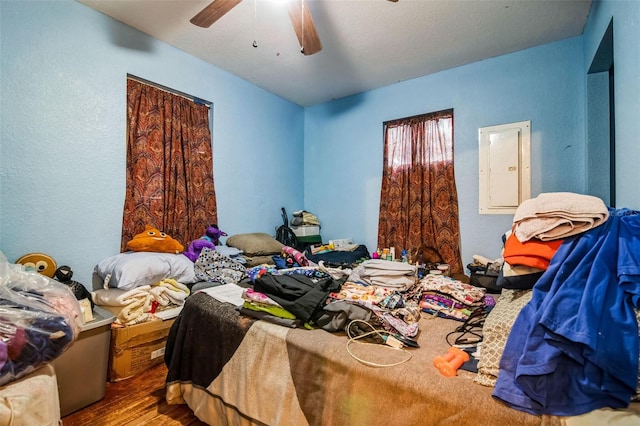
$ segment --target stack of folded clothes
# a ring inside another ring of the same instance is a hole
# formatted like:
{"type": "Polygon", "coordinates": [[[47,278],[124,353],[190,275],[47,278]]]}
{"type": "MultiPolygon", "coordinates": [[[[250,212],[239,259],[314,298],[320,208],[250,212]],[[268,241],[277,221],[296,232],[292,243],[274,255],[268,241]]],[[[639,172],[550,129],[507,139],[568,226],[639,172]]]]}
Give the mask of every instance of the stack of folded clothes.
{"type": "Polygon", "coordinates": [[[476,310],[483,307],[485,297],[486,297],[486,289],[468,284],[443,275],[433,275],[429,274],[421,280],[422,298],[420,304],[422,311],[446,318],[462,321],[466,321],[471,315],[476,310]]]}

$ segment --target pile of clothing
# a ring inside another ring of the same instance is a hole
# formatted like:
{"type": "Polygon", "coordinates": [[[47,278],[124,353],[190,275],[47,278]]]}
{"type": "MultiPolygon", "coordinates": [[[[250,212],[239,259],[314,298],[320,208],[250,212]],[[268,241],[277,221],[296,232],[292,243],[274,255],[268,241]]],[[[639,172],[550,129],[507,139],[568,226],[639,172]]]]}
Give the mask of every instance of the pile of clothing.
{"type": "Polygon", "coordinates": [[[465,321],[469,319],[472,314],[493,299],[486,295],[486,289],[478,287],[458,281],[446,276],[428,274],[422,279],[421,283],[422,297],[420,303],[421,309],[425,312],[445,318],[461,321],[465,321]]]}
{"type": "Polygon", "coordinates": [[[159,311],[181,307],[190,292],[189,288],[174,279],[163,279],[153,284],[140,286],[129,290],[114,288],[95,290],[92,294],[93,301],[97,304],[114,313],[116,317],[115,323],[122,325],[133,325],[151,320],[159,311]]]}
{"type": "Polygon", "coordinates": [[[234,255],[225,254],[222,247],[214,249],[207,247],[203,247],[194,265],[196,278],[201,281],[219,284],[235,283],[241,281],[246,275],[246,267],[243,265],[244,261],[240,255],[240,250],[228,247],[226,249],[236,250],[235,255],[239,257],[235,259],[234,255]]]}
{"type": "Polygon", "coordinates": [[[241,309],[241,313],[292,327],[298,326],[319,327],[332,332],[344,330],[350,321],[357,319],[366,321],[376,327],[410,339],[419,333],[419,322],[422,311],[437,313],[441,316],[462,321],[468,317],[474,309],[482,308],[485,294],[484,290],[441,275],[437,284],[430,276],[421,280],[417,278],[417,269],[415,265],[378,259],[368,259],[353,269],[330,268],[323,265],[283,269],[262,265],[249,269],[247,273],[253,284],[253,288],[244,292],[245,301],[241,309]],[[458,314],[456,308],[448,304],[445,309],[443,304],[426,305],[438,295],[447,300],[458,298],[461,312],[466,309],[465,314],[458,314]]]}
{"type": "Polygon", "coordinates": [[[467,265],[472,274],[472,283],[482,285],[497,292],[503,289],[524,290],[531,289],[548,268],[551,260],[566,238],[578,235],[603,224],[609,218],[609,210],[601,199],[593,196],[565,192],[545,193],[521,203],[514,216],[512,228],[502,236],[503,250],[501,259],[491,260],[478,255],[473,256],[474,263],[467,265]],[[493,280],[473,282],[478,274],[488,277],[493,277],[493,280]]]}
{"type": "Polygon", "coordinates": [[[46,363],[58,358],[76,339],[80,332],[81,312],[79,303],[69,288],[62,284],[36,272],[27,272],[22,265],[13,265],[8,263],[5,256],[0,251],[0,386],[25,376],[46,363]]]}
{"type": "Polygon", "coordinates": [[[320,222],[317,216],[314,214],[304,210],[299,210],[301,211],[296,211],[292,213],[293,217],[291,221],[291,226],[307,226],[311,225],[320,226],[320,222]]]}
{"type": "Polygon", "coordinates": [[[638,386],[638,323],[635,310],[638,306],[640,283],[640,212],[624,209],[609,209],[597,197],[568,193],[549,193],[523,203],[514,216],[513,233],[519,245],[535,244],[542,248],[535,257],[544,271],[532,288],[530,302],[523,306],[514,323],[503,351],[494,396],[512,407],[534,414],[550,414],[562,416],[579,415],[601,407],[622,408],[628,405],[638,386]],[[558,247],[540,246],[553,241],[558,247]]]}

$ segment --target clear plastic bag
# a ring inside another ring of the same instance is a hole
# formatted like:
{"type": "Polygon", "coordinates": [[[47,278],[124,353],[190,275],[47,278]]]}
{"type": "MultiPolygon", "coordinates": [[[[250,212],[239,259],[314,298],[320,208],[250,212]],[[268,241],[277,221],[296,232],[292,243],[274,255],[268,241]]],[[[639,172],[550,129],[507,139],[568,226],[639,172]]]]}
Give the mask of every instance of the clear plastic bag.
{"type": "Polygon", "coordinates": [[[81,310],[78,301],[67,286],[36,272],[26,271],[23,265],[9,263],[4,255],[0,250],[0,386],[29,374],[40,366],[57,358],[75,341],[81,330],[81,310]]]}

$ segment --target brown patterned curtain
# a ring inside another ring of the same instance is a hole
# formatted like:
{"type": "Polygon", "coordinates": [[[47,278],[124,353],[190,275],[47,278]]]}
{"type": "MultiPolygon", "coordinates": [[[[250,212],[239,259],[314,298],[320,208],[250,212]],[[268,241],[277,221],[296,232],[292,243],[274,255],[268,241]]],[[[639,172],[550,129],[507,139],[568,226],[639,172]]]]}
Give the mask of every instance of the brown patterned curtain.
{"type": "Polygon", "coordinates": [[[457,193],[455,182],[453,156],[453,109],[391,121],[384,123],[384,159],[378,231],[378,248],[395,247],[396,253],[404,249],[414,253],[428,247],[435,249],[444,262],[448,263],[453,273],[463,273],[459,244],[460,239],[459,230],[457,193]]]}
{"type": "Polygon", "coordinates": [[[127,242],[149,224],[170,235],[186,246],[193,240],[203,235],[209,224],[217,224],[217,207],[214,186],[211,134],[209,124],[209,108],[184,97],[129,78],[127,82],[127,129],[126,196],[124,206],[121,246],[121,251],[125,251],[127,242]]]}

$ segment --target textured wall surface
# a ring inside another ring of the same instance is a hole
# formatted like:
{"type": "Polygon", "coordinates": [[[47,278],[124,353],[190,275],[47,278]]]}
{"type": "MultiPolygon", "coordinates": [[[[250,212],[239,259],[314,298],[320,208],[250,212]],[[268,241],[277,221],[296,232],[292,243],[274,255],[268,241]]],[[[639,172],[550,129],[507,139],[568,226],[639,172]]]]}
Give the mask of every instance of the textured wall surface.
{"type": "Polygon", "coordinates": [[[58,263],[71,266],[75,279],[89,286],[94,265],[104,258],[118,252],[125,190],[126,77],[128,73],[213,102],[214,169],[220,227],[230,234],[245,232],[272,232],[281,222],[280,207],[297,210],[302,204],[303,109],[298,106],[122,24],[77,2],[64,0],[52,2],[0,2],[1,54],[0,213],[0,248],[11,262],[26,253],[42,251],[51,255],[58,263]]]}
{"type": "Polygon", "coordinates": [[[375,250],[382,160],[382,125],[383,121],[454,107],[455,121],[455,164],[460,206],[463,261],[468,262],[473,254],[499,257],[500,234],[510,227],[512,215],[478,215],[478,128],[531,119],[532,128],[532,194],[553,191],[586,191],[586,72],[609,21],[614,18],[616,85],[616,108],[618,205],[640,209],[638,188],[640,148],[637,125],[640,116],[640,9],[638,1],[595,1],[583,36],[487,60],[304,109],[132,29],[72,0],[49,2],[0,2],[0,248],[11,261],[27,252],[42,251],[71,266],[77,280],[88,284],[94,264],[118,251],[125,180],[125,81],[127,72],[214,102],[213,125],[214,163],[220,227],[229,233],[272,231],[281,223],[280,206],[290,211],[303,208],[319,215],[324,239],[349,237],[375,250]]]}
{"type": "Polygon", "coordinates": [[[606,0],[593,3],[583,37],[585,46],[584,73],[588,70],[602,38],[609,24],[613,19],[615,84],[616,180],[616,206],[640,209],[640,192],[637,185],[640,180],[640,168],[638,164],[640,157],[640,133],[638,127],[640,120],[640,42],[640,2],[633,0],[606,0]]]}
{"type": "Polygon", "coordinates": [[[584,158],[585,146],[583,54],[581,36],[570,39],[522,51],[404,82],[345,99],[307,108],[305,114],[305,206],[322,218],[325,238],[350,238],[364,243],[372,250],[376,249],[378,212],[383,153],[383,121],[450,108],[454,108],[454,157],[460,217],[462,257],[466,265],[476,253],[495,259],[500,256],[501,235],[511,227],[513,215],[480,215],[478,195],[478,130],[482,127],[531,120],[531,194],[554,191],[584,192],[584,158]]]}

